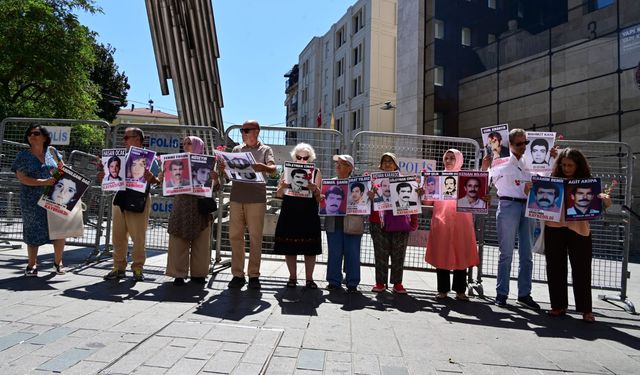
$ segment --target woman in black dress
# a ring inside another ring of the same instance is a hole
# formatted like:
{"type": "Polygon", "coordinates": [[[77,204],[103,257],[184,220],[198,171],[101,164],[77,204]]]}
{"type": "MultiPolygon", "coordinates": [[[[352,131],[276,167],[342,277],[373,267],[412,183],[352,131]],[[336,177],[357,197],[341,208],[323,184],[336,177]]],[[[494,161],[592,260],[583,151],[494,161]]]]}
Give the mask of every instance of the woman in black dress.
{"type": "MultiPolygon", "coordinates": [[[[284,255],[290,275],[287,287],[295,287],[297,283],[297,268],[296,261],[297,255],[304,255],[306,283],[307,288],[316,289],[317,285],[313,280],[313,271],[315,266],[316,258],[322,251],[320,219],[318,215],[318,204],[320,200],[321,176],[320,170],[314,168],[312,171],[305,169],[293,169],[289,171],[291,184],[285,183],[285,172],[280,180],[276,195],[283,198],[282,205],[276,228],[274,242],[274,253],[284,255]]],[[[309,144],[300,143],[294,147],[291,153],[292,160],[297,163],[312,163],[315,159],[315,152],[309,144]]]]}

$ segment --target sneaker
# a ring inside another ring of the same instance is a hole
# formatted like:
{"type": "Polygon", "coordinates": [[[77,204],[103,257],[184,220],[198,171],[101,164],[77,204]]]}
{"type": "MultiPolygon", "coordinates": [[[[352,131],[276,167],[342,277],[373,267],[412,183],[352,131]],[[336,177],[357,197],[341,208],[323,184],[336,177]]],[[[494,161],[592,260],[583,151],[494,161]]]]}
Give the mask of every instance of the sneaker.
{"type": "Polygon", "coordinates": [[[501,295],[499,293],[496,297],[495,302],[496,305],[502,307],[506,306],[507,304],[507,298],[509,298],[505,295],[501,295]]]}
{"type": "Polygon", "coordinates": [[[110,272],[103,277],[104,280],[108,280],[121,279],[126,277],[125,271],[123,270],[119,270],[115,268],[113,268],[110,272]]]}
{"type": "Polygon", "coordinates": [[[393,292],[399,294],[407,294],[407,291],[402,284],[403,283],[395,283],[393,287],[393,292]]]}
{"type": "Polygon", "coordinates": [[[522,305],[534,309],[540,309],[540,305],[536,303],[530,295],[527,296],[523,297],[518,297],[517,302],[522,305]]]}
{"type": "Polygon", "coordinates": [[[55,264],[54,262],[54,266],[56,274],[61,275],[62,275],[66,273],[64,269],[62,264],[55,264]]]}
{"type": "Polygon", "coordinates": [[[173,282],[173,285],[176,286],[181,286],[185,284],[184,278],[175,278],[173,282]]]}
{"type": "Polygon", "coordinates": [[[342,288],[341,287],[340,285],[339,285],[329,284],[324,288],[329,291],[334,291],[342,288]]]}
{"type": "Polygon", "coordinates": [[[370,290],[373,292],[379,293],[384,291],[385,289],[386,291],[386,287],[384,284],[380,283],[376,283],[374,287],[370,290]]]}
{"type": "Polygon", "coordinates": [[[259,289],[261,288],[261,284],[259,278],[260,277],[249,277],[248,288],[255,289],[259,289]]]}
{"type": "Polygon", "coordinates": [[[244,277],[238,277],[234,276],[230,282],[228,283],[228,287],[231,288],[241,288],[245,285],[246,281],[244,277]]]}
{"type": "Polygon", "coordinates": [[[206,277],[191,277],[191,282],[197,283],[200,284],[206,284],[206,277]]]}
{"type": "Polygon", "coordinates": [[[137,269],[133,270],[133,277],[134,281],[138,282],[139,281],[144,281],[145,278],[144,277],[142,269],[137,269]]]}
{"type": "Polygon", "coordinates": [[[37,267],[35,266],[31,267],[31,269],[28,265],[25,270],[25,276],[30,277],[37,277],[37,267]]]}

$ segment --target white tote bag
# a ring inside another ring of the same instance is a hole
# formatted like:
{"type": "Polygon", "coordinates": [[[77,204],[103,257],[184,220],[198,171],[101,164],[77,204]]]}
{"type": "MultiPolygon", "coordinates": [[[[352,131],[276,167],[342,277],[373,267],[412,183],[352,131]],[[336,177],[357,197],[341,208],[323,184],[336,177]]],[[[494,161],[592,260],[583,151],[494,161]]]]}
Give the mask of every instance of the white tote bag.
{"type": "Polygon", "coordinates": [[[68,218],[64,218],[47,210],[48,227],[50,240],[61,239],[76,237],[82,237],[84,233],[83,211],[86,210],[86,205],[81,201],[79,201],[72,210],[68,218]]]}

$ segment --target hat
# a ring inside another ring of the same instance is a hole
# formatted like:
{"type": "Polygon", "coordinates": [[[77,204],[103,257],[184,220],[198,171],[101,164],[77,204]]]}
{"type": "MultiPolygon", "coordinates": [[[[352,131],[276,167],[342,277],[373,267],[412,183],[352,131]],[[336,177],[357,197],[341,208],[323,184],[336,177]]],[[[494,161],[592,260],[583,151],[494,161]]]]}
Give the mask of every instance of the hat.
{"type": "Polygon", "coordinates": [[[381,168],[382,164],[382,159],[386,156],[390,157],[392,159],[396,166],[396,168],[399,168],[397,157],[394,153],[388,152],[386,152],[381,156],[379,168],[381,168]]]}
{"type": "Polygon", "coordinates": [[[342,155],[335,155],[333,156],[333,160],[336,161],[341,160],[346,162],[350,164],[353,169],[355,166],[352,156],[345,154],[342,155]]]}

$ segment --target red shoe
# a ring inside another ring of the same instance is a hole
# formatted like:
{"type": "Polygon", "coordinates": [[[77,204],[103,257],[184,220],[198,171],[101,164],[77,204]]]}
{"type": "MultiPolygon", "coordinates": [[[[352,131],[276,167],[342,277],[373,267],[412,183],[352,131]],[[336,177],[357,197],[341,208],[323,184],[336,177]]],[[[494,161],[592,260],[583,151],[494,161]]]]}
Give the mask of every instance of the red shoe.
{"type": "Polygon", "coordinates": [[[376,283],[374,287],[370,290],[373,292],[378,292],[376,293],[383,292],[385,289],[386,291],[386,286],[384,284],[380,283],[376,283]]]}
{"type": "Polygon", "coordinates": [[[393,287],[393,292],[397,293],[398,294],[407,294],[407,291],[402,284],[403,283],[395,283],[393,287]]]}
{"type": "Polygon", "coordinates": [[[547,314],[552,317],[558,317],[566,315],[567,311],[566,309],[552,309],[548,311],[547,310],[547,314]]]}

